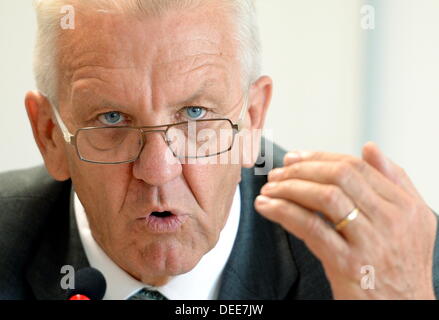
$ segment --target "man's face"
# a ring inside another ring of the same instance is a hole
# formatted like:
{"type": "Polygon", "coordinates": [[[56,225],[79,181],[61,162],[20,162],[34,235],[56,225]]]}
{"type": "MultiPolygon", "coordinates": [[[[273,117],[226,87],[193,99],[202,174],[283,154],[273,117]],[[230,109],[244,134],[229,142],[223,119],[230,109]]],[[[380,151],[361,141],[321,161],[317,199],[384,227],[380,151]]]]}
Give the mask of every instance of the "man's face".
{"type": "MultiPolygon", "coordinates": [[[[60,92],[60,112],[70,132],[85,127],[111,125],[150,126],[167,124],[193,119],[193,114],[184,107],[201,106],[207,108],[207,118],[226,117],[236,122],[241,110],[239,102],[243,94],[240,78],[240,66],[229,18],[216,9],[205,7],[184,11],[172,11],[160,17],[137,17],[108,13],[78,14],[76,28],[60,40],[62,48],[61,66],[63,75],[60,92]]],[[[157,285],[165,283],[169,277],[190,271],[207,251],[213,248],[225,223],[240,176],[240,165],[184,164],[166,161],[168,148],[160,133],[149,133],[139,159],[135,163],[114,165],[91,164],[79,160],[72,146],[66,145],[69,162],[69,171],[76,191],[86,210],[93,236],[106,253],[121,267],[133,276],[146,283],[157,285]],[[165,218],[153,217],[150,212],[170,210],[176,215],[165,218]]]]}

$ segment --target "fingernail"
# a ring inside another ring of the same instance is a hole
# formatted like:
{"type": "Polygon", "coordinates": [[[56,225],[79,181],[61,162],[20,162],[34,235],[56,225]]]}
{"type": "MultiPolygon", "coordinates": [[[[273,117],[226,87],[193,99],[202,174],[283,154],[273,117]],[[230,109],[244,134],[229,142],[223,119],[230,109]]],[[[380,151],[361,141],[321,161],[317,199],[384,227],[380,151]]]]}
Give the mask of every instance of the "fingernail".
{"type": "Polygon", "coordinates": [[[258,195],[256,199],[256,204],[259,205],[264,205],[266,204],[271,200],[267,197],[262,195],[258,195]]]}
{"type": "Polygon", "coordinates": [[[268,179],[269,181],[273,180],[277,180],[281,178],[284,173],[284,169],[282,168],[275,168],[277,169],[273,169],[269,174],[268,179]]]}
{"type": "Polygon", "coordinates": [[[265,184],[263,188],[261,190],[262,193],[269,191],[273,189],[277,186],[277,183],[273,182],[272,182],[265,184]]]}
{"type": "Polygon", "coordinates": [[[289,165],[297,162],[300,161],[300,157],[299,152],[290,152],[286,154],[284,158],[284,165],[289,165]]]}

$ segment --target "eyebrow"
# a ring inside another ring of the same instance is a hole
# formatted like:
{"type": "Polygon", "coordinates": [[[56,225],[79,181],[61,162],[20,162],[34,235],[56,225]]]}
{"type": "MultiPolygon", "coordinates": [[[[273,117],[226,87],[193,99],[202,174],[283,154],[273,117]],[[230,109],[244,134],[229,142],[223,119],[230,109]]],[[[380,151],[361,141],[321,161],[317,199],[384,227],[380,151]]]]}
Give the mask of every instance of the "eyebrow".
{"type": "Polygon", "coordinates": [[[203,102],[208,101],[216,103],[220,103],[221,101],[222,100],[218,97],[214,97],[217,95],[208,93],[207,94],[205,90],[197,90],[194,94],[187,98],[181,101],[176,104],[172,104],[174,107],[174,105],[183,106],[192,106],[195,104],[202,102],[203,101],[200,100],[204,100],[203,102]]]}
{"type": "Polygon", "coordinates": [[[179,102],[178,105],[190,105],[190,104],[200,100],[202,98],[213,101],[214,102],[219,102],[218,93],[212,93],[214,92],[207,90],[211,87],[213,87],[219,82],[211,79],[203,82],[203,84],[190,96],[182,101],[179,102]]]}
{"type": "MultiPolygon", "coordinates": [[[[75,114],[89,115],[99,110],[112,108],[120,110],[128,110],[130,106],[118,103],[93,92],[97,92],[94,89],[86,93],[79,92],[74,96],[73,103],[76,107],[74,109],[75,114]]],[[[218,81],[210,79],[203,82],[201,86],[197,88],[195,92],[183,100],[174,102],[170,101],[171,102],[167,107],[188,106],[201,102],[201,99],[219,104],[221,101],[219,92],[215,93],[208,89],[218,85],[218,81]]]]}
{"type": "MultiPolygon", "coordinates": [[[[89,115],[101,109],[109,108],[120,109],[128,109],[128,107],[111,101],[105,98],[102,98],[96,95],[95,94],[96,99],[92,98],[85,99],[85,101],[79,103],[79,99],[75,99],[74,103],[75,107],[74,110],[74,114],[80,114],[85,115],[83,114],[89,115]]],[[[78,95],[79,98],[82,95],[78,95]]]]}

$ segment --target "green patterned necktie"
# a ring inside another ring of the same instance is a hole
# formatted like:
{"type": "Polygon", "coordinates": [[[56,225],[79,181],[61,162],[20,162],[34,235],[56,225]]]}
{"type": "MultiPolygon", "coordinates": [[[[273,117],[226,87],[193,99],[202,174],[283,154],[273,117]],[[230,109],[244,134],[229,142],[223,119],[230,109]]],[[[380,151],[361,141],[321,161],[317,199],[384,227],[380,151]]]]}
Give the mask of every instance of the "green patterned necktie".
{"type": "Polygon", "coordinates": [[[143,288],[127,299],[130,300],[169,300],[159,292],[158,291],[150,290],[146,288],[143,288]]]}

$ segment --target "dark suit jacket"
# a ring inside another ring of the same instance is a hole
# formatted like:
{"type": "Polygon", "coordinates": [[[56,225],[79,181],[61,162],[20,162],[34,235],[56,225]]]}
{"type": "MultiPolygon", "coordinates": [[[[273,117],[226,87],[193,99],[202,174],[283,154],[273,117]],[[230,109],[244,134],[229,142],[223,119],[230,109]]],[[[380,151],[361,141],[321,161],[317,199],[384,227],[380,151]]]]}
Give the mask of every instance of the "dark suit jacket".
{"type": "MultiPolygon", "coordinates": [[[[72,191],[71,181],[63,182],[55,182],[47,173],[43,166],[31,169],[0,174],[0,299],[64,299],[65,293],[60,286],[61,275],[60,270],[63,265],[72,265],[76,270],[89,265],[80,240],[72,207],[72,191]]],[[[241,215],[237,237],[230,258],[225,267],[219,293],[219,299],[332,299],[330,286],[320,262],[308,249],[304,243],[275,224],[265,219],[256,212],[253,205],[254,200],[262,186],[266,183],[267,177],[254,175],[253,169],[243,169],[240,186],[241,196],[241,215]]],[[[274,167],[282,166],[284,151],[274,145],[274,167]]],[[[434,282],[439,285],[439,271],[437,261],[438,246],[436,241],[435,251],[434,282]]],[[[435,285],[436,295],[439,290],[435,285]]]]}

